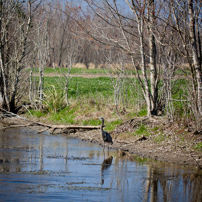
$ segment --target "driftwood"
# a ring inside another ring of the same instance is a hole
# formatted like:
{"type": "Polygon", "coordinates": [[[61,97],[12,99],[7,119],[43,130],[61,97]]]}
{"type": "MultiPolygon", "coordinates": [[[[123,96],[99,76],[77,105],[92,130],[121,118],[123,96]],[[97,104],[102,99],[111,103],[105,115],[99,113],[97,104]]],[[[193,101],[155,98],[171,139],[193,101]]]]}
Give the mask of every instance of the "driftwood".
{"type": "MultiPolygon", "coordinates": [[[[87,126],[71,125],[55,125],[47,124],[36,122],[33,124],[41,126],[48,128],[48,129],[50,132],[51,133],[55,133],[53,132],[57,129],[60,129],[62,133],[63,132],[66,130],[72,130],[70,129],[79,130],[83,129],[85,130],[89,130],[98,129],[101,127],[99,126],[87,126]]],[[[47,130],[45,129],[42,130],[38,132],[41,133],[47,130]]]]}
{"type": "Polygon", "coordinates": [[[57,129],[90,129],[88,130],[93,129],[98,129],[101,127],[99,126],[87,126],[71,125],[58,125],[46,124],[38,122],[34,122],[35,125],[43,126],[45,127],[57,129]]]}
{"type": "Polygon", "coordinates": [[[1,114],[2,122],[4,122],[3,119],[9,118],[13,118],[13,117],[17,118],[17,120],[13,120],[12,123],[6,123],[7,126],[5,127],[0,128],[5,130],[9,128],[24,127],[39,126],[44,127],[42,130],[38,131],[40,133],[48,130],[51,134],[52,133],[57,129],[58,129],[62,132],[66,130],[71,130],[73,129],[74,131],[79,130],[89,130],[98,129],[101,127],[99,126],[88,126],[70,125],[55,125],[42,123],[30,120],[13,113],[0,108],[0,112],[1,110],[3,112],[2,116],[1,114]],[[22,120],[19,126],[19,119],[21,119],[22,120]]]}

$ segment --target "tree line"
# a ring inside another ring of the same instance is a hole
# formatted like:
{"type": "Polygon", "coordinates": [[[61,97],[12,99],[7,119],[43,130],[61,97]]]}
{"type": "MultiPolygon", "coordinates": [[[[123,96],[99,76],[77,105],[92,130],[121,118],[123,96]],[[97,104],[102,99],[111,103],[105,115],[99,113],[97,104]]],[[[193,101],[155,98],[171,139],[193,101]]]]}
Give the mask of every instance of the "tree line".
{"type": "MultiPolygon", "coordinates": [[[[202,56],[201,43],[202,3],[198,0],[114,0],[100,0],[70,1],[66,2],[62,1],[51,1],[51,2],[35,0],[22,1],[10,0],[8,1],[0,0],[0,35],[1,39],[0,44],[0,64],[1,68],[0,83],[0,105],[4,108],[10,111],[17,112],[20,106],[18,103],[24,94],[23,92],[30,92],[30,100],[33,100],[32,90],[25,83],[32,75],[27,75],[26,68],[33,68],[38,67],[40,75],[36,96],[41,104],[43,103],[43,76],[45,67],[66,67],[71,69],[72,64],[79,62],[84,63],[88,69],[90,63],[95,64],[95,67],[102,66],[106,68],[118,65],[119,75],[126,75],[128,66],[133,70],[141,87],[141,95],[144,99],[147,110],[147,116],[157,115],[159,110],[163,110],[172,122],[174,119],[173,102],[177,102],[186,103],[186,111],[195,121],[197,130],[201,130],[202,116],[202,73],[201,68],[202,56]],[[176,72],[180,70],[183,79],[187,81],[186,91],[179,100],[175,100],[172,95],[173,87],[173,82],[176,78],[176,72]]],[[[121,79],[116,81],[115,89],[115,99],[119,99],[118,93],[121,85],[121,79]]],[[[68,75],[66,75],[66,82],[68,86],[68,75]]]]}

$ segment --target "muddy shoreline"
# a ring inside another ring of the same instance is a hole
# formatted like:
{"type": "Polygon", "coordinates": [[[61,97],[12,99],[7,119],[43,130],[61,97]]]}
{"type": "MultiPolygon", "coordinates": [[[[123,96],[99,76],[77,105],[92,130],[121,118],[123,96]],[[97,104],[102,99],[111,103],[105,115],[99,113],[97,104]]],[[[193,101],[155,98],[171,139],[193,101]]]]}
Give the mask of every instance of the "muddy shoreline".
{"type": "MultiPolygon", "coordinates": [[[[198,168],[202,168],[202,152],[192,149],[191,145],[189,145],[189,139],[182,144],[178,143],[175,138],[169,138],[164,141],[156,143],[150,137],[143,139],[135,140],[135,138],[126,138],[128,137],[123,138],[121,134],[116,131],[111,132],[111,136],[112,134],[114,144],[109,146],[109,148],[119,150],[121,155],[130,158],[135,154],[141,157],[145,157],[153,159],[159,161],[168,163],[172,163],[180,165],[198,168]]],[[[97,128],[96,130],[84,131],[86,130],[74,131],[76,130],[67,131],[55,130],[54,134],[59,134],[67,135],[79,139],[83,141],[89,141],[103,146],[103,142],[100,137],[100,132],[97,128]]],[[[21,127],[27,127],[28,129],[35,130],[41,132],[50,132],[45,127],[38,125],[31,125],[25,120],[17,118],[7,118],[0,121],[0,130],[5,130],[10,128],[21,127]]],[[[107,150],[107,145],[104,149],[107,150]]],[[[200,138],[201,135],[196,138],[200,138]]],[[[193,135],[190,137],[193,138],[193,135]]]]}
{"type": "MultiPolygon", "coordinates": [[[[137,141],[136,143],[132,144],[128,144],[114,140],[114,144],[109,146],[109,148],[114,149],[121,151],[120,154],[129,158],[133,156],[133,154],[137,155],[140,157],[144,157],[154,159],[154,160],[168,163],[172,163],[185,166],[193,166],[198,167],[198,165],[202,166],[202,156],[199,152],[193,151],[187,151],[187,149],[182,147],[178,147],[170,144],[172,144],[173,143],[156,144],[152,143],[152,141],[148,139],[141,141],[137,141]]],[[[101,145],[103,145],[103,143],[100,139],[100,133],[97,129],[96,131],[79,132],[72,134],[70,134],[71,137],[80,139],[83,141],[88,141],[101,145]]],[[[107,146],[105,146],[105,150],[107,150],[107,146]]]]}

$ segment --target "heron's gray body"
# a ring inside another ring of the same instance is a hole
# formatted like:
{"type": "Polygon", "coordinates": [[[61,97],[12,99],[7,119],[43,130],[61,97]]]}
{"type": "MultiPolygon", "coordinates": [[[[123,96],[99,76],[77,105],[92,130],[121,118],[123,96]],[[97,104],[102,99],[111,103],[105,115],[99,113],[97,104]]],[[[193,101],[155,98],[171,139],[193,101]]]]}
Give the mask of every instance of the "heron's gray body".
{"type": "Polygon", "coordinates": [[[113,144],[112,138],[110,134],[107,132],[103,130],[104,124],[104,118],[102,117],[98,118],[103,121],[102,122],[100,129],[101,131],[101,138],[103,139],[104,143],[105,145],[105,143],[109,143],[113,144]]]}

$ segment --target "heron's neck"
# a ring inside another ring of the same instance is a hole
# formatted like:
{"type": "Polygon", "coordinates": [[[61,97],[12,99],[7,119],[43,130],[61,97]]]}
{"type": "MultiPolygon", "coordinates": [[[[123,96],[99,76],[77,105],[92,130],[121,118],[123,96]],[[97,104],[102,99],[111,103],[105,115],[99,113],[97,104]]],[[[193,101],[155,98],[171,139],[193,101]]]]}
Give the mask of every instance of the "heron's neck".
{"type": "Polygon", "coordinates": [[[102,120],[102,123],[100,128],[102,133],[104,125],[104,120],[102,120]]]}

